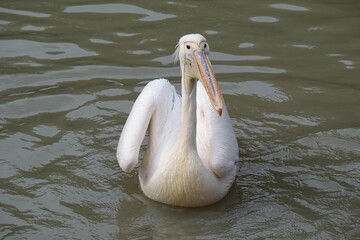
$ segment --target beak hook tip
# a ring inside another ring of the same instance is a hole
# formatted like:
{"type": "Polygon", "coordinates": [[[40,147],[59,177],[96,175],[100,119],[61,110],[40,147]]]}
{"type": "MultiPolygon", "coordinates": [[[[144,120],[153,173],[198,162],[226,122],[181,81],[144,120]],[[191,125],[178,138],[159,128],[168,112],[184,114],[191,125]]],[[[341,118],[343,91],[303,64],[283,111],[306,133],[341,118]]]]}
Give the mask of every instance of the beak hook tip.
{"type": "Polygon", "coordinates": [[[218,108],[220,109],[217,109],[217,111],[220,117],[222,114],[222,108],[218,108]]]}

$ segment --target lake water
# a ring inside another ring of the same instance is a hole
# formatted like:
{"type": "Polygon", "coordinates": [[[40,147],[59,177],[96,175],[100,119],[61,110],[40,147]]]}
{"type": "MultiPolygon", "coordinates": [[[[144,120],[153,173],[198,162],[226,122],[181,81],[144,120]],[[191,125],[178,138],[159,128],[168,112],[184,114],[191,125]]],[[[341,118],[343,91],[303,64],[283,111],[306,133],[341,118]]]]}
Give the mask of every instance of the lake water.
{"type": "Polygon", "coordinates": [[[1,0],[0,8],[0,239],[360,239],[360,50],[360,4],[358,0],[238,1],[89,1],[1,0]],[[173,63],[172,55],[176,43],[181,36],[188,33],[201,33],[207,38],[212,50],[210,57],[232,119],[240,150],[240,160],[236,182],[227,196],[221,201],[208,207],[189,209],[166,206],[147,199],[140,190],[136,171],[128,175],[120,170],[115,155],[118,138],[134,101],[148,80],[163,77],[168,78],[179,90],[180,74],[178,64],[173,63]]]}

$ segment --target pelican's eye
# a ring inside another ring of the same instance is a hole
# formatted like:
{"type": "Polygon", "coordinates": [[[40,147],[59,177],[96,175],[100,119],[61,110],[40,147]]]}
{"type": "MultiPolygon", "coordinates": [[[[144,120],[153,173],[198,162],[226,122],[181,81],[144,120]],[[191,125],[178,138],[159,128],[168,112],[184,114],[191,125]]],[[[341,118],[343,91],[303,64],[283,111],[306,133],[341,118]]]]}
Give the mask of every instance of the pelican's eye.
{"type": "Polygon", "coordinates": [[[190,45],[186,45],[186,48],[189,49],[191,48],[190,45]]]}
{"type": "Polygon", "coordinates": [[[205,48],[207,48],[207,44],[205,42],[204,47],[205,48]]]}

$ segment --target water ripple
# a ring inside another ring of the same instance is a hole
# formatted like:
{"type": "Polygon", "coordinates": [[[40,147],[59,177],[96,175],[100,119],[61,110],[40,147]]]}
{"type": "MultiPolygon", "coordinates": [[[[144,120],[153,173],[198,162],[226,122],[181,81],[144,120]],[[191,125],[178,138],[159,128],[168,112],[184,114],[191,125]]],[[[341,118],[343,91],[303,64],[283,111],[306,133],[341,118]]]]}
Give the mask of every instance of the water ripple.
{"type": "Polygon", "coordinates": [[[132,14],[149,15],[146,17],[141,18],[138,20],[143,21],[158,21],[170,18],[173,18],[177,16],[173,14],[164,14],[153,11],[136,6],[127,4],[100,4],[98,5],[87,5],[75,6],[67,7],[64,11],[64,12],[69,13],[101,13],[114,14],[118,13],[127,14],[132,14]]]}
{"type": "Polygon", "coordinates": [[[224,65],[215,65],[214,68],[215,72],[218,73],[259,73],[278,74],[284,73],[287,71],[284,69],[277,68],[262,66],[242,66],[224,65]]]}
{"type": "Polygon", "coordinates": [[[91,100],[95,98],[95,97],[88,95],[82,94],[84,95],[60,95],[44,96],[33,98],[24,98],[11,102],[0,105],[0,110],[3,118],[18,118],[31,116],[42,113],[65,111],[76,108],[82,105],[86,102],[91,100]]]}
{"type": "Polygon", "coordinates": [[[42,27],[30,25],[25,25],[27,26],[23,26],[21,29],[21,30],[26,31],[42,31],[46,30],[46,27],[42,27]]]}
{"type": "Polygon", "coordinates": [[[135,33],[127,33],[119,32],[115,34],[118,36],[123,37],[131,37],[139,34],[135,33]]]}
{"type": "Polygon", "coordinates": [[[309,11],[309,9],[305,7],[295,5],[291,4],[287,4],[281,3],[279,4],[271,4],[270,7],[280,9],[292,11],[309,11]]]}
{"type": "Polygon", "coordinates": [[[99,55],[97,53],[85,50],[81,48],[77,45],[72,43],[45,43],[27,40],[13,39],[15,40],[0,40],[0,50],[2,58],[12,58],[22,56],[26,56],[38,59],[59,59],[80,57],[93,56],[99,55]]]}
{"type": "Polygon", "coordinates": [[[25,11],[9,9],[5,8],[0,8],[0,12],[5,13],[18,15],[27,16],[35,17],[40,18],[46,18],[52,16],[49,14],[41,13],[29,11],[25,11]]]}
{"type": "MultiPolygon", "coordinates": [[[[125,67],[103,66],[87,65],[89,66],[78,66],[68,70],[55,71],[51,71],[41,74],[28,74],[6,75],[0,75],[0,79],[2,83],[0,86],[0,91],[2,90],[15,88],[35,86],[45,86],[54,85],[60,82],[83,81],[99,78],[104,79],[150,79],[150,80],[163,77],[180,77],[180,72],[179,67],[167,68],[143,67],[125,67]]],[[[257,66],[241,66],[219,65],[214,65],[215,72],[218,74],[225,73],[243,73],[247,72],[254,73],[259,73],[280,74],[286,72],[286,70],[277,68],[257,66]]]]}
{"type": "Polygon", "coordinates": [[[312,118],[308,118],[297,116],[289,116],[278,114],[273,113],[269,114],[263,113],[265,114],[263,114],[265,118],[276,119],[275,122],[281,121],[292,122],[299,125],[308,126],[315,126],[319,125],[320,121],[318,119],[312,118]]]}
{"type": "MultiPolygon", "coordinates": [[[[246,55],[238,55],[230,54],[219,52],[210,52],[210,57],[212,61],[249,61],[268,60],[272,58],[269,56],[246,55]]],[[[166,55],[168,56],[164,56],[152,59],[152,61],[159,62],[160,62],[164,65],[166,65],[174,63],[173,55],[166,55]]]]}
{"type": "Polygon", "coordinates": [[[257,16],[255,17],[251,17],[250,20],[254,22],[258,22],[271,23],[277,22],[280,20],[278,19],[273,17],[267,16],[257,16]]]}
{"type": "Polygon", "coordinates": [[[275,87],[271,84],[259,81],[245,81],[247,82],[232,83],[226,82],[222,82],[220,83],[222,90],[224,94],[236,95],[240,95],[257,96],[265,100],[267,100],[275,102],[282,102],[288,100],[288,96],[279,89],[275,87]]]}
{"type": "Polygon", "coordinates": [[[237,47],[242,48],[250,48],[255,46],[255,44],[253,43],[246,42],[239,44],[239,46],[237,47]]]}
{"type": "Polygon", "coordinates": [[[12,23],[9,21],[0,20],[0,25],[6,25],[12,23]]]}
{"type": "Polygon", "coordinates": [[[299,139],[296,143],[308,148],[309,148],[308,152],[314,154],[320,154],[326,152],[330,154],[334,158],[340,159],[344,156],[338,154],[346,154],[360,154],[360,129],[340,129],[338,130],[333,130],[326,132],[321,132],[299,139]]]}
{"type": "Polygon", "coordinates": [[[316,48],[316,46],[307,45],[303,44],[295,44],[291,46],[298,48],[311,49],[316,48]]]}

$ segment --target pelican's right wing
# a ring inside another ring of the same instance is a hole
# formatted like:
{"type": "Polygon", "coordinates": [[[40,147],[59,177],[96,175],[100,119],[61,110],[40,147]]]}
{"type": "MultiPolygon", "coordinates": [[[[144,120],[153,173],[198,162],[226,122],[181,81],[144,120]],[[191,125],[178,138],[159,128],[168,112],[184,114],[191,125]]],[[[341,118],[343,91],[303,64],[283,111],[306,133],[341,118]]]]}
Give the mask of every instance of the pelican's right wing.
{"type": "Polygon", "coordinates": [[[157,108],[161,107],[161,102],[165,99],[161,98],[174,90],[173,86],[165,79],[158,79],[148,83],[137,98],[133,106],[126,122],[124,126],[118,143],[117,152],[117,159],[121,168],[125,171],[128,172],[132,171],[138,161],[139,153],[141,144],[144,138],[151,119],[153,118],[157,108]]]}

